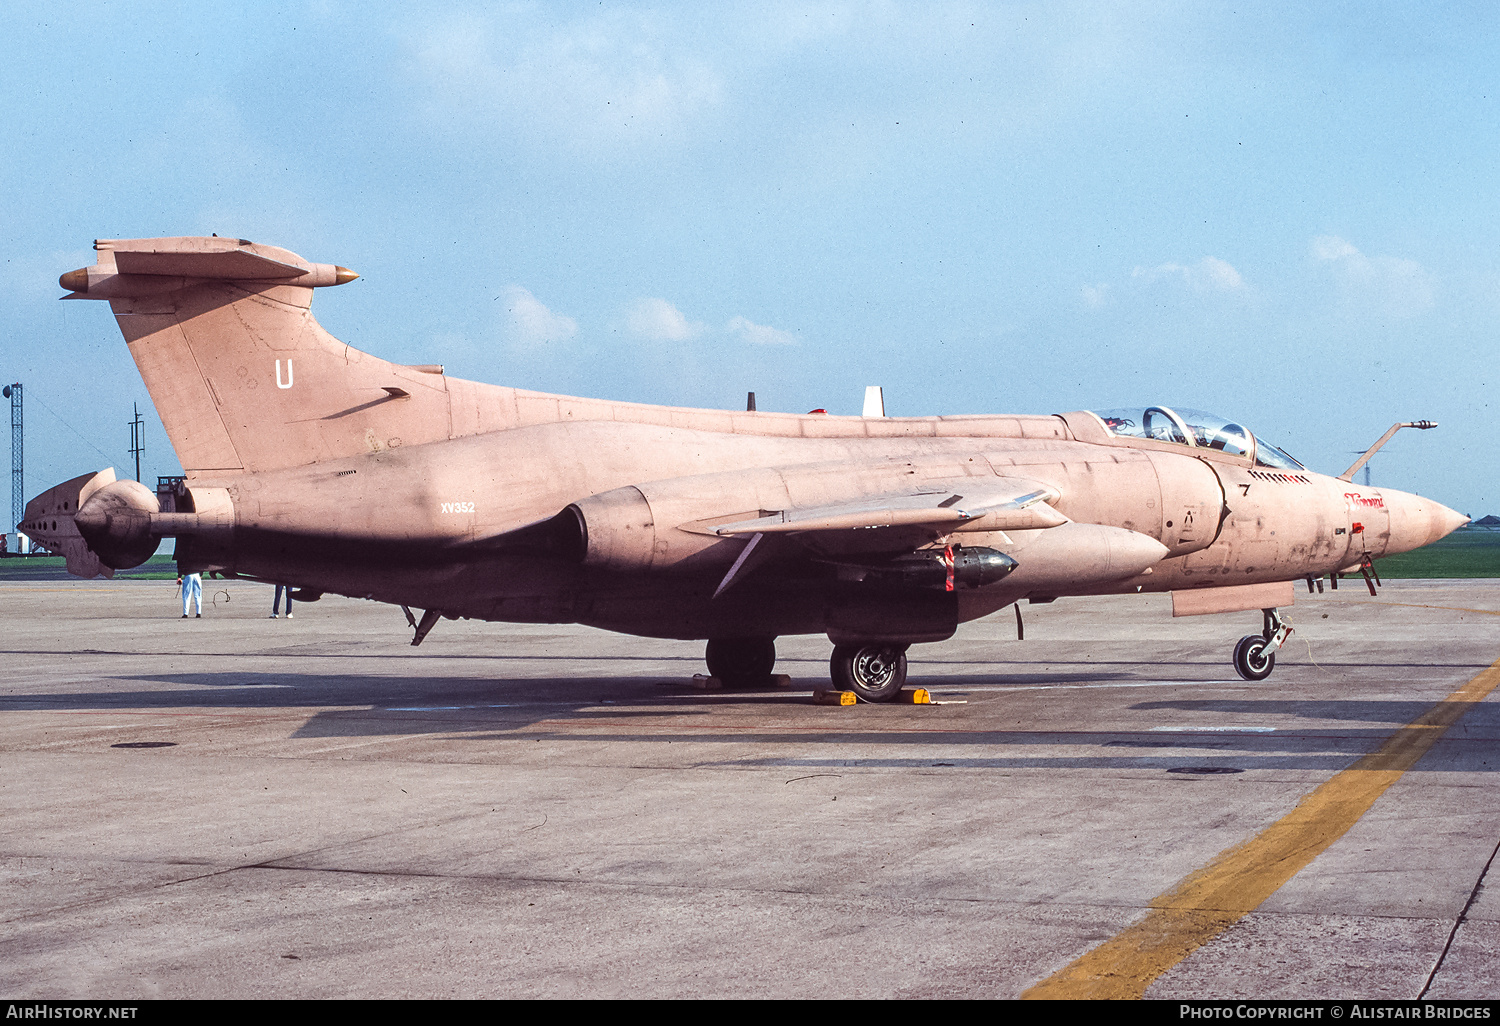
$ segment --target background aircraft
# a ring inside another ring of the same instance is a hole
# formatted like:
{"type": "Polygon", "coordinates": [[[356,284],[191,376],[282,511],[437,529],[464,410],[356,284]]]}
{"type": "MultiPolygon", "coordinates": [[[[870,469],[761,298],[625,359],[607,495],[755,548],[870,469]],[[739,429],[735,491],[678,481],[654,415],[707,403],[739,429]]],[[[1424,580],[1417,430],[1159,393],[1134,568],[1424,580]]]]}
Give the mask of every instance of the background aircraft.
{"type": "Polygon", "coordinates": [[[907,646],[951,637],[957,625],[1020,601],[1089,594],[1172,591],[1175,615],[1264,609],[1264,632],[1240,639],[1233,661],[1246,678],[1265,678],[1289,629],[1275,611],[1292,601],[1293,580],[1364,568],[1375,558],[1432,543],[1468,519],[1416,494],[1366,486],[1314,473],[1241,425],[1199,411],[1161,406],[1044,416],[852,417],[687,409],[558,396],[449,378],[440,366],[393,365],[337,341],[310,316],[313,289],[352,281],[354,272],[244,240],[213,237],[97,241],[97,264],[60,277],[71,298],[108,299],[187,475],[167,510],[146,487],[104,471],[58,485],[29,503],[21,529],[68,560],[69,572],[88,577],[144,563],[165,536],[175,536],[180,568],[297,585],[308,599],[329,591],[424,609],[412,643],[419,644],[440,617],[578,623],[647,636],[706,640],[709,672],[731,681],[754,682],[772,674],[777,635],[827,633],[834,682],[869,700],[893,699],[905,681],[907,646]]]}

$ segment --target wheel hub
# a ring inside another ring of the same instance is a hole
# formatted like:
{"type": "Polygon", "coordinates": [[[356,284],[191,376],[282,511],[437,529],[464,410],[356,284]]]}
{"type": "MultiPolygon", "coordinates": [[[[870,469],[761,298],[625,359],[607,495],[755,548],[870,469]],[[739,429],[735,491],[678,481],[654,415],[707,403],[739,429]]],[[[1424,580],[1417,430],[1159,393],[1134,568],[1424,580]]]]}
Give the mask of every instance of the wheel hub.
{"type": "Polygon", "coordinates": [[[856,657],[854,664],[854,670],[861,684],[871,688],[878,688],[889,682],[895,669],[895,662],[891,650],[868,648],[861,651],[856,657]]]}

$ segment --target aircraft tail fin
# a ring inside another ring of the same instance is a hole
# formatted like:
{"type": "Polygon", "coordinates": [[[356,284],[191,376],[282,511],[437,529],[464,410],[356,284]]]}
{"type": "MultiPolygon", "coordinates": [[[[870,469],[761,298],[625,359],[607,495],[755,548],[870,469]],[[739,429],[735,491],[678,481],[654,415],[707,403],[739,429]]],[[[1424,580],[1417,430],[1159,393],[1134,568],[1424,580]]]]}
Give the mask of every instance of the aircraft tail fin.
{"type": "Polygon", "coordinates": [[[364,354],[329,335],[309,313],[314,288],[348,283],[359,276],[345,267],[310,262],[285,249],[217,236],[96,241],[97,265],[68,272],[59,279],[71,299],[108,299],[181,463],[188,472],[278,469],[449,437],[448,391],[440,367],[407,368],[364,354]]]}

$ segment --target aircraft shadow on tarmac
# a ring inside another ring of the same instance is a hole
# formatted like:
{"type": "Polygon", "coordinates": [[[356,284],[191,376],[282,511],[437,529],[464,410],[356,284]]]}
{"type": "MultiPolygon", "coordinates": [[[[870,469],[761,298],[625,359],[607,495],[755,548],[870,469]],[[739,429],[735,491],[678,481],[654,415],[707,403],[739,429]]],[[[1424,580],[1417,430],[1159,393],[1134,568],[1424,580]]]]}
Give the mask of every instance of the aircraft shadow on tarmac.
{"type": "MultiPolygon", "coordinates": [[[[943,686],[963,688],[973,713],[968,724],[923,722],[932,706],[808,707],[807,691],[696,692],[677,679],[646,676],[471,678],[227,671],[111,677],[154,686],[127,690],[3,696],[0,710],[310,709],[311,714],[289,739],[444,735],[446,740],[473,743],[534,742],[539,739],[594,744],[671,742],[704,745],[787,744],[788,754],[700,761],[697,765],[746,767],[1163,770],[1179,774],[1232,774],[1245,769],[1338,771],[1429,709],[1431,702],[1253,698],[1177,699],[1101,707],[1101,716],[1117,721],[1125,711],[1199,714],[1187,725],[1174,715],[1166,732],[1157,716],[1143,729],[1048,730],[1047,706],[1096,683],[1141,681],[1130,673],[1043,673],[946,677],[943,686]],[[1012,716],[995,712],[1012,687],[1027,699],[1027,729],[1014,729],[1012,716]],[[1094,753],[1030,755],[1023,752],[1041,748],[1100,750],[1094,753]],[[1350,725],[1285,727],[1288,717],[1350,725]],[[808,753],[808,744],[837,746],[830,754],[808,753]],[[921,754],[893,755],[891,748],[921,749],[921,754]],[[985,729],[983,723],[1006,722],[1007,729],[985,729]]],[[[1493,739],[1500,731],[1500,705],[1477,703],[1417,769],[1424,771],[1488,772],[1497,769],[1493,739]]]]}

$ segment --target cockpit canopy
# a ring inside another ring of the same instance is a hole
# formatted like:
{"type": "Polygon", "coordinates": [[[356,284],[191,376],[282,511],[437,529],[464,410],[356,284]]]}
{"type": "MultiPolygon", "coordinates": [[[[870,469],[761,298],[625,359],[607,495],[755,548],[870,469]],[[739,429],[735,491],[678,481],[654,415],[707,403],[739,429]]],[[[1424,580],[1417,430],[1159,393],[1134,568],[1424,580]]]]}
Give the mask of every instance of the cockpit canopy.
{"type": "Polygon", "coordinates": [[[1150,439],[1223,452],[1253,460],[1256,465],[1291,471],[1306,470],[1304,466],[1276,446],[1257,438],[1245,427],[1212,413],[1181,407],[1150,406],[1143,408],[1128,408],[1104,410],[1096,413],[1115,436],[1150,439]]]}

